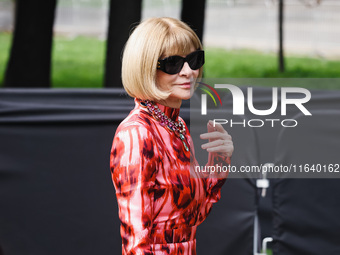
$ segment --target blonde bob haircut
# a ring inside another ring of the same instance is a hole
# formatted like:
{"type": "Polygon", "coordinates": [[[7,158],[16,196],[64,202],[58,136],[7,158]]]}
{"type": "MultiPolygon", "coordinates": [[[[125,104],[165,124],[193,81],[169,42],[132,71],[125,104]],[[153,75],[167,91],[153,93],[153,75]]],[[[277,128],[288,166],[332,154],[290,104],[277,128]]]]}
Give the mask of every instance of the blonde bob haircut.
{"type": "MultiPolygon", "coordinates": [[[[188,55],[193,49],[202,49],[202,45],[199,39],[193,30],[183,22],[173,18],[165,17],[160,18],[150,18],[145,20],[136,27],[130,36],[125,46],[122,61],[122,81],[124,88],[129,95],[144,100],[164,100],[170,95],[171,91],[164,91],[159,89],[156,84],[157,62],[160,59],[172,55],[188,55]]],[[[199,78],[202,74],[202,68],[199,69],[199,78]]]]}

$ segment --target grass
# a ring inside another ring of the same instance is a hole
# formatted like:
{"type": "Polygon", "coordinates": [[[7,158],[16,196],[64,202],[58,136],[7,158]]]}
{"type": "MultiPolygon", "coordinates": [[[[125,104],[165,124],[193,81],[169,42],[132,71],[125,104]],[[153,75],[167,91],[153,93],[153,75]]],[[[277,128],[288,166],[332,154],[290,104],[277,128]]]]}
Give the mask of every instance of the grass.
{"type": "MultiPolygon", "coordinates": [[[[288,56],[285,58],[286,64],[286,72],[282,73],[277,71],[277,58],[276,54],[264,53],[252,50],[227,50],[215,48],[206,48],[206,64],[204,68],[204,74],[206,78],[277,78],[281,77],[288,78],[340,78],[340,60],[330,60],[299,56],[288,56]]],[[[105,48],[105,42],[92,37],[77,37],[75,38],[55,37],[53,47],[52,78],[53,87],[58,88],[70,87],[73,88],[101,88],[103,83],[105,48]]],[[[2,83],[9,52],[11,35],[8,33],[0,33],[0,85],[2,83]]],[[[340,89],[340,85],[334,85],[332,88],[340,89]]]]}
{"type": "Polygon", "coordinates": [[[9,33],[0,33],[0,87],[2,86],[3,82],[4,74],[8,59],[10,50],[10,41],[11,37],[9,33]]]}
{"type": "MultiPolygon", "coordinates": [[[[273,253],[271,249],[267,249],[266,255],[267,254],[268,255],[272,255],[273,253]]],[[[262,249],[261,252],[263,252],[262,249]]]]}
{"type": "Polygon", "coordinates": [[[286,71],[283,73],[278,72],[278,62],[276,54],[268,53],[267,54],[252,50],[238,50],[228,51],[221,49],[208,49],[206,55],[207,60],[211,59],[214,61],[209,61],[205,67],[205,73],[206,77],[225,78],[225,77],[246,78],[304,78],[340,78],[340,60],[336,61],[300,56],[289,56],[285,58],[286,66],[286,71]]]}
{"type": "Polygon", "coordinates": [[[105,48],[105,42],[94,38],[84,37],[78,37],[71,39],[58,37],[54,40],[52,70],[52,79],[53,87],[57,87],[59,88],[66,87],[101,88],[103,85],[105,48]]]}

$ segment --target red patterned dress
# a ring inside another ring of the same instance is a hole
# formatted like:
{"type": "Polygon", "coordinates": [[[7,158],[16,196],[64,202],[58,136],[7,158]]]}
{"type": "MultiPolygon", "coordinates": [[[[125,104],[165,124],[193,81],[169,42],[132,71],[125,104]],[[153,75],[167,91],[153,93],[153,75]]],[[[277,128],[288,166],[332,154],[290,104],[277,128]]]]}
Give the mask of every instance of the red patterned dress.
{"type": "MultiPolygon", "coordinates": [[[[220,190],[226,179],[210,178],[193,178],[194,171],[190,171],[190,159],[194,165],[198,164],[193,154],[185,150],[179,137],[162,125],[144,108],[140,105],[139,101],[135,100],[135,107],[124,121],[118,127],[114,138],[111,152],[110,165],[119,208],[119,216],[121,223],[122,255],[139,254],[153,254],[157,255],[174,254],[196,255],[196,227],[204,221],[212,208],[212,204],[218,201],[220,197],[220,190]]],[[[179,110],[158,104],[156,105],[170,118],[176,122],[179,118],[179,110]]],[[[208,164],[212,165],[225,163],[225,158],[211,153],[208,164]]],[[[189,145],[192,140],[187,130],[185,137],[189,145]]]]}

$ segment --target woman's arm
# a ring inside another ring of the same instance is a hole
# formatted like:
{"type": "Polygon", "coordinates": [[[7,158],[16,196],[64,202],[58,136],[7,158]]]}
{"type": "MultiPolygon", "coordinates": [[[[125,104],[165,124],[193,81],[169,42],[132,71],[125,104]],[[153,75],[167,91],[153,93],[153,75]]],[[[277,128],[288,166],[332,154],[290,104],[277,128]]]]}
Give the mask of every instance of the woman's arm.
{"type": "Polygon", "coordinates": [[[143,254],[152,251],[152,240],[150,240],[150,230],[152,226],[154,212],[153,189],[155,185],[155,178],[157,166],[157,150],[151,132],[141,125],[133,125],[121,129],[116,134],[113,143],[111,152],[110,163],[112,178],[116,191],[117,200],[119,208],[119,216],[121,223],[121,233],[125,254],[143,254]]]}

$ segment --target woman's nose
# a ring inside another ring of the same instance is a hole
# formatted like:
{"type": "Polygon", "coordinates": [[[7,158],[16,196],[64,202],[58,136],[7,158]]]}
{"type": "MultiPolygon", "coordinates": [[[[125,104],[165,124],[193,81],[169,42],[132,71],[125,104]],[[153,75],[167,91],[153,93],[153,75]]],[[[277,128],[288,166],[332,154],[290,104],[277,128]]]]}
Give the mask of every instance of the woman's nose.
{"type": "Polygon", "coordinates": [[[185,62],[180,72],[180,75],[184,75],[188,76],[191,75],[193,70],[192,70],[187,62],[185,62]]]}

